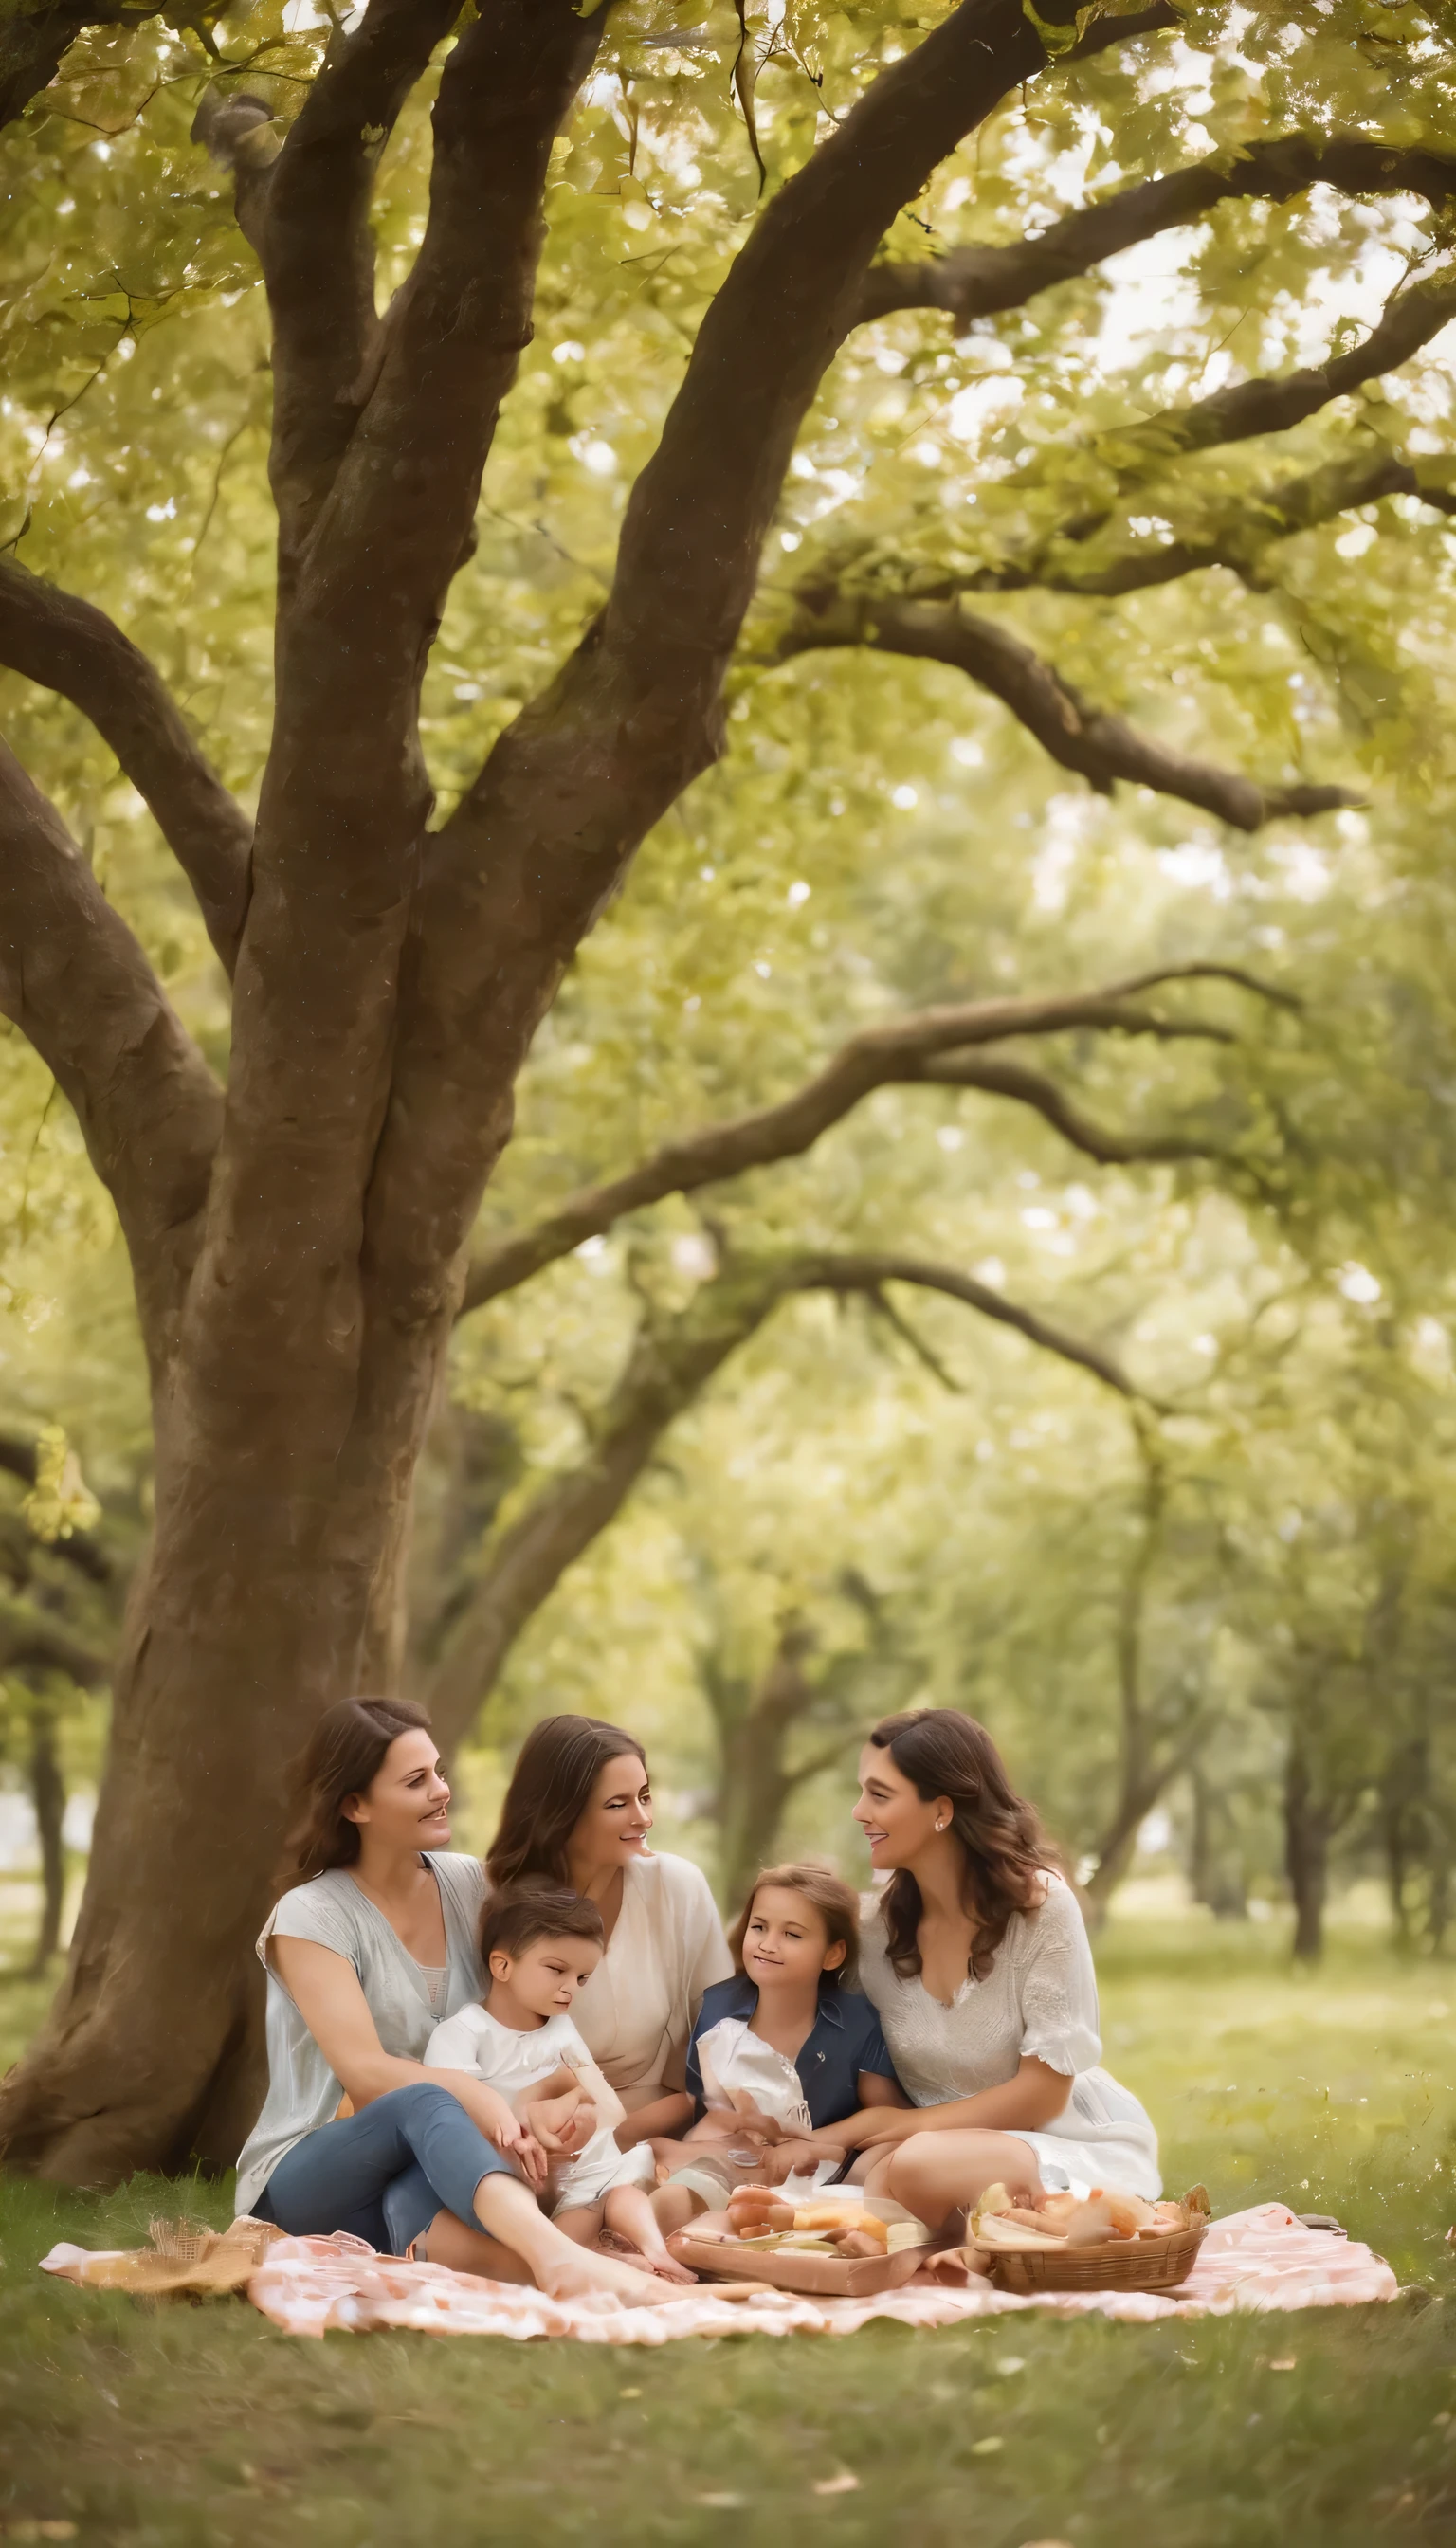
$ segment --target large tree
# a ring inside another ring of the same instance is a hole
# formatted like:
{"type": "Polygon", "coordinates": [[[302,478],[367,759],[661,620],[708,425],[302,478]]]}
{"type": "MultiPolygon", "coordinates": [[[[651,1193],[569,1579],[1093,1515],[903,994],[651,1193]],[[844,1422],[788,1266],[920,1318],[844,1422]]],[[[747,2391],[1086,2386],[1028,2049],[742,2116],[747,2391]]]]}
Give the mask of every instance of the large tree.
{"type": "MultiPolygon", "coordinates": [[[[562,0],[372,0],[324,45],[283,39],[266,10],[201,11],[174,40],[129,9],[41,9],[6,22],[5,93],[36,115],[67,42],[91,25],[113,67],[151,46],[136,116],[168,115],[190,80],[199,145],[225,170],[272,314],[269,474],[278,535],[272,728],[254,822],[215,771],[155,666],[95,603],[8,559],[0,575],[0,661],[89,717],[167,838],[233,987],[227,1088],[56,811],[13,754],[0,761],[0,1000],[72,1106],[128,1241],[154,1407],[156,1531],[130,1604],[95,1849],[66,1982],[46,2030],[0,2101],[11,2158],[69,2179],[234,2153],[257,2102],[257,1990],[249,1951],[278,1850],[285,1762],[322,1704],[398,1671],[410,1488],[463,1295],[481,1197],[509,1135],[514,1080],[563,974],[647,834],[723,750],[723,694],[796,439],[825,374],[855,329],[902,309],[949,310],[959,324],[1022,306],[1125,246],[1231,204],[1298,205],[1315,184],[1446,206],[1453,163],[1398,133],[1330,131],[1330,114],[1379,92],[1320,80],[1350,30],[1273,23],[1248,144],[1130,184],[1023,241],[910,262],[880,245],[963,141],[1034,85],[1097,80],[1108,48],[1135,71],[1106,92],[1138,160],[1170,83],[1205,78],[1205,55],[1153,71],[1172,5],[1113,16],[1060,1],[966,0],[911,45],[873,12],[861,41],[834,20],[816,72],[808,17],[775,19],[770,46],[808,88],[762,213],[708,293],[659,437],[627,502],[608,590],[577,644],[503,730],[438,829],[420,727],[420,690],[453,584],[470,562],[483,469],[528,338],[552,146],[614,35],[562,0]],[[379,315],[372,211],[381,152],[433,93],[427,202],[403,285],[379,315]]],[[[1293,766],[1245,776],[1099,710],[1021,638],[962,609],[966,591],[1119,596],[1212,567],[1258,584],[1269,544],[1391,495],[1449,509],[1440,470],[1350,429],[1332,458],[1250,482],[1219,475],[1229,447],[1296,428],[1409,359],[1456,309],[1443,268],[1398,288],[1382,319],[1313,368],[1239,381],[1074,450],[1056,480],[1029,469],[987,551],[958,537],[928,561],[922,520],[899,543],[824,544],[794,597],[773,601],[753,642],[761,661],[845,645],[935,658],[993,690],[1064,764],[1106,789],[1123,778],[1164,789],[1244,829],[1347,801],[1293,766]]],[[[691,54],[701,34],[665,25],[620,39],[691,54]]],[[[652,139],[616,83],[629,172],[652,139]]],[[[111,276],[134,340],[149,311],[119,266],[111,276]]],[[[752,134],[759,49],[748,48],[736,84],[752,134]]]]}

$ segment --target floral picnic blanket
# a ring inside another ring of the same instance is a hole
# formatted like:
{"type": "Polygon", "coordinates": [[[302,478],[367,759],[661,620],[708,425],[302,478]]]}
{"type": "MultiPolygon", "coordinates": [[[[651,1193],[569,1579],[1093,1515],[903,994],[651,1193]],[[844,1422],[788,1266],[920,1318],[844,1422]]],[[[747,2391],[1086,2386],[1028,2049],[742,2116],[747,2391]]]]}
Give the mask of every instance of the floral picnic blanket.
{"type": "MultiPolygon", "coordinates": [[[[928,2329],[1034,2309],[1138,2321],[1391,2301],[1399,2289],[1392,2269],[1366,2245],[1305,2226],[1284,2205],[1269,2203],[1214,2222],[1188,2281],[1168,2296],[1118,2292],[1014,2296],[974,2277],[959,2289],[920,2278],[896,2291],[862,2300],[815,2300],[784,2292],[761,2293],[739,2302],[722,2299],[707,2282],[657,2306],[636,2309],[608,2296],[558,2302],[532,2288],[496,2283],[438,2266],[389,2258],[349,2235],[276,2239],[245,2285],[248,2300],[286,2333],[315,2337],[333,2331],[361,2333],[387,2329],[527,2338],[554,2336],[594,2343],[660,2345],[688,2336],[849,2334],[877,2320],[928,2329]]],[[[43,2259],[43,2269],[81,2283],[101,2261],[93,2252],[62,2244],[43,2259]]]]}

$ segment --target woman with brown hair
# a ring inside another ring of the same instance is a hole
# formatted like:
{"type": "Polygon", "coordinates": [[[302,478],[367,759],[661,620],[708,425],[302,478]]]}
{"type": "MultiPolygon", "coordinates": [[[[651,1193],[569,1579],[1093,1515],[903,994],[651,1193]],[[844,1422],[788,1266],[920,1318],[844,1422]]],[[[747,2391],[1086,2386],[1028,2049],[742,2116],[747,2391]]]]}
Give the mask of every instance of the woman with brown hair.
{"type": "Polygon", "coordinates": [[[646,2137],[677,2134],[692,2119],[693,2101],[684,2091],[684,2060],[691,2025],[705,1988],[731,1974],[734,1964],[706,1878],[690,1861],[645,1848],[653,1822],[651,1788],[643,1748],[631,1735],[604,1721],[562,1713],[539,1722],[522,1746],[486,1866],[493,1887],[534,1877],[565,1885],[594,1901],[603,1919],[607,1952],[575,2002],[574,2019],[595,2062],[627,2111],[616,2137],[623,2149],[646,2137]]]}
{"type": "Polygon", "coordinates": [[[422,2056],[437,2022],[480,1998],[477,1941],[486,1882],[479,1861],[449,1856],[448,1789],[426,1718],[402,1702],[356,1698],[339,1702],[322,1716],[301,1764],[300,1813],[291,1844],[296,1883],[274,1907],[256,1945],[267,1975],[268,2098],[238,2161],[236,2207],[298,2235],[350,2231],[386,2252],[413,2254],[500,2280],[531,2280],[557,2297],[602,2288],[638,2303],[660,2300],[664,2284],[572,2242],[543,2216],[533,2187],[546,2179],[546,2155],[575,2147],[575,2127],[544,2105],[517,2119],[503,2097],[470,2073],[426,2068],[422,2056]]]}
{"type": "Polygon", "coordinates": [[[1033,1807],[1015,1792],[989,1734],[957,1709],[931,1709],[887,1718],[870,1734],[860,1763],[861,1795],[853,1813],[868,1841],[872,1867],[890,1878],[862,1934],[862,1986],[874,2008],[911,2110],[863,2116],[827,2138],[871,2156],[854,2171],[937,2228],[997,2181],[1033,2200],[1040,2190],[1108,2184],[1154,2199],[1160,2191],[1155,2132],[1139,2103],[1102,2068],[1095,1973],[1076,1896],[1058,1872],[1033,1807]]]}

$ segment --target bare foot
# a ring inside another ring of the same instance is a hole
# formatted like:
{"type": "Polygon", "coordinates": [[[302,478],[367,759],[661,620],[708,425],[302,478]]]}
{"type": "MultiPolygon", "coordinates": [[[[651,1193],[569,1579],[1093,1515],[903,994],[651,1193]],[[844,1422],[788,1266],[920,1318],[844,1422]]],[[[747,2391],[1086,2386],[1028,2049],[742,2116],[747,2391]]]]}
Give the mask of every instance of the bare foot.
{"type": "Polygon", "coordinates": [[[554,2256],[537,2278],[550,2297],[563,2301],[602,2293],[614,2295],[630,2306],[657,2306],[672,2296],[672,2288],[644,2268],[636,2268],[592,2249],[573,2248],[565,2256],[554,2256]]]}
{"type": "Polygon", "coordinates": [[[695,2273],[682,2264],[663,2245],[637,2247],[622,2232],[607,2229],[600,2231],[597,2243],[598,2251],[618,2257],[642,2269],[679,2284],[694,2284],[698,2278],[695,2273]]]}
{"type": "Polygon", "coordinates": [[[680,2285],[693,2285],[698,2278],[695,2272],[680,2262],[665,2248],[661,2254],[644,2254],[644,2261],[653,2273],[672,2283],[680,2285]]]}

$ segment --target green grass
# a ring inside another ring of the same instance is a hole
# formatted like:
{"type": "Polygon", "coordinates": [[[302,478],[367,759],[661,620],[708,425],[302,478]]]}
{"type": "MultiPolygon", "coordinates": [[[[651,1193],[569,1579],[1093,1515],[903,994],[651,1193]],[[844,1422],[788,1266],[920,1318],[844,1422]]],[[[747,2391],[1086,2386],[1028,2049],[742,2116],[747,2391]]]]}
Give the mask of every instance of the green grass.
{"type": "MultiPolygon", "coordinates": [[[[1384,2251],[1414,2290],[1393,2308],[1138,2327],[1058,2323],[1031,2314],[924,2335],[887,2327],[841,2341],[744,2339],[648,2351],[398,2336],[291,2341],[240,2304],[150,2308],[46,2282],[34,2265],[53,2239],[134,2244],[157,2210],[228,2216],[225,2188],[141,2181],[107,2199],[8,2181],[0,2186],[0,2430],[10,2445],[0,2484],[0,2529],[36,2538],[36,2523],[72,2523],[77,2541],[207,2548],[366,2548],[417,2537],[439,2548],[520,2540],[553,2547],[732,2541],[735,2548],[1019,2548],[1051,2540],[1082,2548],[1348,2548],[1373,2540],[1456,2536],[1456,2274],[1445,2242],[1456,2154],[1456,1969],[1400,1963],[1374,1942],[1345,1937],[1319,1977],[1290,1976],[1277,1936],[1127,1924],[1100,1945],[1108,2063],[1147,2099],[1162,2126],[1169,2182],[1207,2181],[1220,2211],[1275,2195],[1339,2217],[1384,2251]],[[813,2486],[847,2471],[860,2489],[823,2499],[813,2486]]],[[[12,2050],[40,2010],[38,1992],[0,1982],[0,2038],[12,2050]]]]}

